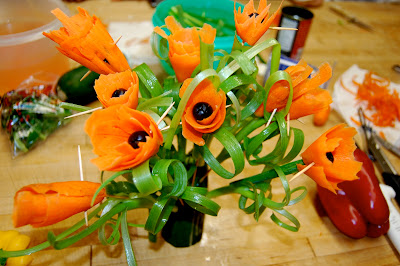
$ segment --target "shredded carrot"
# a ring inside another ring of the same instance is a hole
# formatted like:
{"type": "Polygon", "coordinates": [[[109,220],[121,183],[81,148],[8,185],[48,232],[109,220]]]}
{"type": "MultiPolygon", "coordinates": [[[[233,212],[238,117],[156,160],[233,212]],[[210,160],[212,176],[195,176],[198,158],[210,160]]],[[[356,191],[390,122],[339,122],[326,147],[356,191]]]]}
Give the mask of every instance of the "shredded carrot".
{"type": "Polygon", "coordinates": [[[382,139],[386,140],[386,136],[385,136],[384,132],[380,131],[379,130],[379,135],[382,139]]]}
{"type": "Polygon", "coordinates": [[[356,120],[355,118],[351,116],[350,118],[352,122],[353,121],[357,126],[361,126],[362,125],[360,121],[356,120]]]}
{"type": "Polygon", "coordinates": [[[352,91],[343,84],[343,80],[341,78],[340,80],[340,84],[345,90],[354,95],[356,95],[356,93],[352,91]]]}
{"type": "Polygon", "coordinates": [[[378,77],[373,72],[369,72],[365,74],[364,80],[361,84],[354,81],[352,82],[358,86],[356,98],[359,100],[367,102],[367,109],[373,112],[372,116],[366,119],[371,121],[374,125],[382,127],[395,127],[395,122],[400,120],[400,100],[399,95],[397,91],[391,93],[389,88],[390,82],[389,80],[384,78],[378,77]]]}

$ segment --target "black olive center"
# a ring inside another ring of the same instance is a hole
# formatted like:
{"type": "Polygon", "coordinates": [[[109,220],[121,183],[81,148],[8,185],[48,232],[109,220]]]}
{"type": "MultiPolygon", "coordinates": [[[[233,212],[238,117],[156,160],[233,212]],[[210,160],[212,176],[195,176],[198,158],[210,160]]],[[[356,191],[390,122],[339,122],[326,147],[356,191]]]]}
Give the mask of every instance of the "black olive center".
{"type": "MultiPolygon", "coordinates": [[[[252,13],[248,15],[249,17],[250,18],[254,16],[255,16],[256,19],[259,15],[257,12],[253,12],[255,13],[252,13]]],[[[262,19],[261,23],[265,22],[264,21],[264,19],[262,19]]]]}
{"type": "Polygon", "coordinates": [[[193,111],[193,115],[196,120],[202,120],[210,116],[213,112],[213,110],[211,106],[207,103],[203,102],[198,102],[194,107],[192,113],[193,111]]]}
{"type": "Polygon", "coordinates": [[[138,149],[139,147],[139,142],[146,142],[146,136],[150,136],[144,131],[138,131],[131,134],[128,140],[128,142],[134,149],[138,149]]]}
{"type": "Polygon", "coordinates": [[[116,90],[115,90],[112,95],[111,97],[116,98],[121,96],[124,95],[127,90],[121,88],[116,90]]]}
{"type": "Polygon", "coordinates": [[[253,17],[253,15],[254,15],[256,19],[259,14],[256,12],[253,13],[249,14],[249,18],[253,17]]]}
{"type": "Polygon", "coordinates": [[[326,156],[328,159],[329,160],[333,163],[334,161],[334,157],[332,153],[333,152],[328,152],[327,151],[326,156]]]}

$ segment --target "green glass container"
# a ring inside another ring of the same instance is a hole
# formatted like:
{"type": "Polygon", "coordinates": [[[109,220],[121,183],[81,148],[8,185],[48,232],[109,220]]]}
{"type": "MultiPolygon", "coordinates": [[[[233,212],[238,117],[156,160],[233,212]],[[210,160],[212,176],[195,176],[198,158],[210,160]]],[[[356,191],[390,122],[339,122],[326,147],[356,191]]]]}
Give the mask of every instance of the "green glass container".
{"type": "MultiPolygon", "coordinates": [[[[165,241],[175,247],[188,247],[195,244],[201,240],[202,236],[205,217],[205,214],[198,211],[194,209],[182,200],[178,200],[176,203],[177,211],[173,211],[170,216],[166,224],[162,229],[161,234],[165,241]]],[[[207,187],[208,183],[208,179],[207,174],[208,169],[207,166],[197,168],[196,176],[195,185],[199,187],[207,187]]]]}

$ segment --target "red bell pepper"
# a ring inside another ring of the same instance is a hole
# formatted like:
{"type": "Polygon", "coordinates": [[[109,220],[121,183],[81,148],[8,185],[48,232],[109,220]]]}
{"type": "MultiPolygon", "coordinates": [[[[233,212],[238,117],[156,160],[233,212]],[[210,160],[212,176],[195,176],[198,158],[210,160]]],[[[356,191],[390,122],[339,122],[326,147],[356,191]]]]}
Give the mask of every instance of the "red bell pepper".
{"type": "Polygon", "coordinates": [[[364,152],[357,148],[354,153],[355,159],[363,164],[362,168],[357,175],[359,180],[341,182],[338,186],[340,189],[336,195],[330,191],[324,188],[318,186],[318,195],[324,209],[332,222],[343,234],[356,239],[366,236],[373,237],[378,237],[387,233],[389,226],[389,209],[385,199],[379,186],[378,180],[375,174],[374,167],[370,159],[364,152]]]}

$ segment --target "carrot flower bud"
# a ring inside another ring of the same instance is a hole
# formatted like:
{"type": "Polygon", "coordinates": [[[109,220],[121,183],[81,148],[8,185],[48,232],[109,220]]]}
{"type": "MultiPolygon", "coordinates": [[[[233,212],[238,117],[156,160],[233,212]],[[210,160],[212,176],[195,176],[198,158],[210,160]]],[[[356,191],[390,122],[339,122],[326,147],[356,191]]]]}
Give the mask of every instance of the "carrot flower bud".
{"type": "Polygon", "coordinates": [[[104,107],[108,107],[112,105],[118,104],[122,104],[126,105],[131,108],[135,109],[138,104],[139,82],[138,77],[135,71],[128,70],[118,73],[105,75],[101,75],[95,82],[94,88],[96,92],[98,99],[102,103],[104,107]]]}
{"type": "Polygon", "coordinates": [[[315,164],[305,172],[310,177],[320,186],[325,188],[335,193],[339,189],[337,184],[346,181],[354,180],[358,179],[357,174],[361,169],[362,163],[355,160],[354,153],[356,146],[353,137],[358,132],[352,127],[345,127],[345,124],[338,124],[323,134],[304,151],[301,156],[305,165],[297,165],[299,171],[305,168],[312,163],[315,164]]]}
{"type": "Polygon", "coordinates": [[[200,40],[209,44],[213,43],[216,35],[216,29],[205,23],[201,29],[191,28],[184,28],[178,23],[176,21],[173,16],[168,16],[165,21],[167,27],[171,33],[169,37],[161,28],[157,27],[154,30],[155,32],[168,40],[169,48],[169,52],[168,56],[177,78],[179,82],[183,82],[185,79],[189,78],[196,67],[200,62],[200,40]]]}
{"type": "MultiPolygon", "coordinates": [[[[13,221],[15,228],[29,224],[35,227],[41,227],[54,224],[68,218],[73,215],[87,210],[91,208],[91,201],[93,196],[101,184],[85,181],[70,181],[68,182],[60,182],[45,184],[33,184],[23,187],[15,194],[14,201],[13,221]]],[[[103,189],[96,198],[95,204],[99,203],[106,195],[103,189]]]]}
{"type": "MultiPolygon", "coordinates": [[[[226,95],[222,90],[218,91],[210,80],[205,79],[194,90],[186,106],[182,119],[182,133],[185,138],[192,141],[199,146],[203,146],[205,142],[202,136],[205,133],[211,133],[217,130],[223,124],[226,114],[226,95]]],[[[190,77],[182,85],[179,95],[182,97],[186,89],[192,80],[190,77]]]]}
{"type": "Polygon", "coordinates": [[[278,14],[280,6],[276,12],[274,12],[268,19],[270,4],[267,6],[267,0],[261,0],[258,7],[258,10],[255,10],[253,0],[250,0],[244,7],[243,12],[240,6],[237,11],[235,7],[234,13],[234,17],[237,34],[239,35],[241,39],[250,45],[253,45],[261,38],[271,25],[278,14]]]}
{"type": "Polygon", "coordinates": [[[119,171],[128,169],[139,165],[157,153],[163,142],[163,136],[156,123],[151,116],[143,112],[132,109],[125,105],[113,105],[105,109],[95,111],[86,122],[85,127],[85,131],[89,136],[94,147],[93,152],[99,156],[91,161],[102,171],[119,171]]]}
{"type": "Polygon", "coordinates": [[[64,26],[58,30],[54,30],[49,33],[44,32],[43,34],[60,45],[57,48],[61,53],[99,74],[106,74],[120,72],[131,69],[125,57],[115,43],[102,22],[95,16],[91,17],[85,9],[78,7],[79,14],[69,17],[59,9],[52,10],[52,12],[61,22],[64,26]]]}

